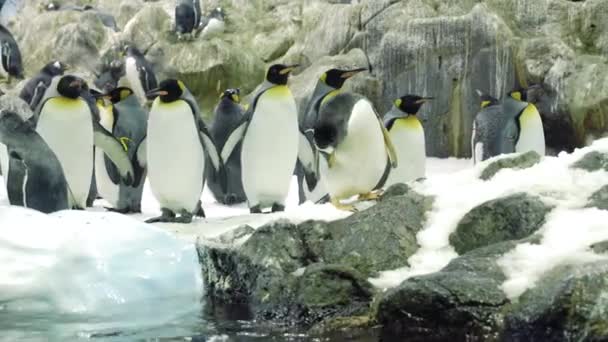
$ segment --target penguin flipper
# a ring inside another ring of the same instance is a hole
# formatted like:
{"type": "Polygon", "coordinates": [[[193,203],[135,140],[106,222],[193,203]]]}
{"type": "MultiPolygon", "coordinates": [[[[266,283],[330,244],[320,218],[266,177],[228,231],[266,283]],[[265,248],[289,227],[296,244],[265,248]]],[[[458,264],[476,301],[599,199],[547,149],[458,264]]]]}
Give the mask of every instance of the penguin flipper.
{"type": "Polygon", "coordinates": [[[138,188],[144,178],[146,166],[147,141],[145,136],[136,147],[135,146],[136,150],[132,157],[132,164],[134,171],[133,187],[138,188]]]}
{"type": "Polygon", "coordinates": [[[222,149],[220,153],[221,159],[225,161],[228,160],[235,149],[241,141],[244,136],[248,126],[250,120],[243,120],[243,122],[235,129],[231,132],[222,149]]]}
{"type": "Polygon", "coordinates": [[[221,157],[217,149],[216,145],[214,141],[201,119],[199,122],[199,136],[205,152],[206,156],[208,157],[218,176],[220,186],[223,192],[226,192],[227,186],[227,174],[225,166],[224,161],[221,157]]]}
{"type": "Polygon", "coordinates": [[[374,111],[378,120],[379,125],[382,132],[386,149],[390,164],[392,168],[396,168],[398,165],[398,160],[396,150],[393,143],[389,133],[382,119],[375,110],[374,111]]]}
{"type": "Polygon", "coordinates": [[[299,141],[298,158],[302,167],[303,175],[309,189],[313,189],[316,187],[318,180],[318,158],[319,156],[314,146],[311,141],[311,138],[305,133],[299,131],[299,141]]]}
{"type": "MultiPolygon", "coordinates": [[[[99,122],[93,121],[94,133],[94,138],[95,146],[101,148],[108,157],[117,167],[122,177],[123,181],[126,185],[130,185],[133,183],[134,175],[133,167],[130,160],[121,143],[109,132],[102,127],[99,122]]],[[[119,184],[116,181],[115,184],[119,184]]]]}

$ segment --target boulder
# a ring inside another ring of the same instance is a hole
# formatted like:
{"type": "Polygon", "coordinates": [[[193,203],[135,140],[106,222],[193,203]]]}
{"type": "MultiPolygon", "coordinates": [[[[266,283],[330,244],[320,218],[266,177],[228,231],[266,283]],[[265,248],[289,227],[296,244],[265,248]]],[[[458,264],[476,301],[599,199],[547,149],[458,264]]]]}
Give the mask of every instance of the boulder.
{"type": "Polygon", "coordinates": [[[508,156],[502,156],[489,163],[481,173],[480,179],[485,180],[489,180],[493,178],[500,170],[507,169],[524,169],[532,167],[540,162],[541,157],[536,151],[531,151],[526,153],[520,154],[515,154],[508,156]]]}
{"type": "Polygon", "coordinates": [[[592,151],[584,155],[584,156],[580,159],[572,165],[572,168],[582,169],[587,171],[592,172],[600,170],[608,171],[608,155],[605,154],[598,151],[592,151]]]}
{"type": "Polygon", "coordinates": [[[331,222],[308,221],[297,225],[282,220],[259,228],[242,244],[233,242],[251,233],[250,229],[243,228],[241,233],[221,237],[214,242],[199,242],[198,247],[208,296],[230,303],[241,302],[249,303],[259,318],[293,322],[309,326],[333,318],[367,315],[374,292],[366,278],[376,274],[380,271],[400,267],[407,263],[407,259],[417,250],[416,233],[421,230],[425,212],[431,208],[432,200],[407,189],[405,193],[381,200],[377,205],[342,220],[331,222]]]}
{"type": "Polygon", "coordinates": [[[595,207],[599,209],[606,210],[608,210],[608,185],[606,185],[601,188],[592,194],[588,202],[587,207],[595,207]]]}
{"type": "Polygon", "coordinates": [[[518,193],[509,196],[488,201],[472,209],[459,223],[455,232],[450,235],[450,243],[455,249],[457,253],[462,254],[478,248],[505,241],[522,239],[531,235],[541,228],[545,221],[546,214],[552,209],[538,198],[522,193],[518,193]]]}
{"type": "Polygon", "coordinates": [[[603,341],[608,339],[608,282],[608,264],[604,261],[591,264],[559,267],[551,272],[538,282],[536,287],[525,292],[505,317],[505,330],[503,336],[503,341],[603,341]]]}

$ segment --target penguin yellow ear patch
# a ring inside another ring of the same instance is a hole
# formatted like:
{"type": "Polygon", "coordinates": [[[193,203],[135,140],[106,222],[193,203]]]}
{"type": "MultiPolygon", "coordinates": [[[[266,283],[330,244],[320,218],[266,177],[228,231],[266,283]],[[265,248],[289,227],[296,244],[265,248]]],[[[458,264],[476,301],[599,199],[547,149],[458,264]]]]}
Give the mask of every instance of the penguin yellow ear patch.
{"type": "Polygon", "coordinates": [[[492,102],[490,101],[482,101],[481,104],[481,108],[485,108],[492,102]]]}
{"type": "Polygon", "coordinates": [[[240,103],[240,98],[238,94],[232,94],[231,97],[233,101],[233,102],[238,103],[240,103]]]}
{"type": "Polygon", "coordinates": [[[129,90],[123,89],[120,94],[120,96],[121,100],[126,98],[131,95],[131,92],[129,90]]]}
{"type": "Polygon", "coordinates": [[[402,100],[400,99],[398,99],[394,101],[394,105],[398,108],[402,105],[402,100]]]}
{"type": "Polygon", "coordinates": [[[521,101],[522,95],[520,91],[515,91],[510,94],[512,98],[517,99],[515,100],[521,101]]]}
{"type": "Polygon", "coordinates": [[[186,88],[184,83],[180,80],[179,79],[178,84],[179,86],[182,91],[184,91],[186,88]]]}
{"type": "Polygon", "coordinates": [[[325,73],[324,73],[320,76],[320,80],[323,82],[326,82],[327,78],[327,74],[325,73]]]}

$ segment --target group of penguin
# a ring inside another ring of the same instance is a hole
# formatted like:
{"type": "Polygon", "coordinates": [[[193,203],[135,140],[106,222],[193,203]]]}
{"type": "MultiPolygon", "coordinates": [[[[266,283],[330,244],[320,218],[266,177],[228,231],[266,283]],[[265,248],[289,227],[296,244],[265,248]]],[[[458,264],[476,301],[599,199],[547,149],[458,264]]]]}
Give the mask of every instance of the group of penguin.
{"type": "MultiPolygon", "coordinates": [[[[424,178],[426,157],[424,128],[417,116],[421,106],[434,98],[407,94],[395,100],[389,112],[380,116],[369,99],[362,95],[341,90],[346,81],[367,68],[329,69],[321,75],[303,111],[298,111],[294,97],[287,85],[289,76],[299,65],[274,64],[268,68],[263,81],[247,105],[241,104],[240,89],[227,89],[221,94],[209,129],[204,122],[197,101],[182,81],[169,79],[157,82],[152,66],[136,47],[125,45],[119,73],[98,74],[94,84],[99,90],[91,89],[82,78],[65,73],[68,67],[60,61],[52,61],[26,83],[19,96],[31,111],[0,107],[0,163],[10,203],[48,212],[89,207],[96,195],[106,200],[114,211],[122,213],[140,212],[143,187],[146,177],[161,208],[161,215],[147,221],[190,223],[194,216],[205,217],[200,198],[206,184],[217,201],[229,205],[246,201],[251,213],[284,211],[293,173],[297,176],[300,203],[307,201],[318,203],[330,201],[337,209],[356,210],[351,199],[374,200],[388,186],[424,178]],[[123,78],[128,86],[118,85],[123,78]]],[[[501,101],[480,92],[481,109],[473,122],[472,151],[476,163],[500,154],[533,150],[544,156],[544,138],[541,118],[533,104],[526,102],[527,90],[517,88],[501,101]]],[[[23,78],[20,52],[10,32],[0,25],[2,52],[1,76],[23,78]]],[[[184,18],[192,18],[180,34],[194,33],[200,25],[198,1],[181,1],[176,8],[176,30],[184,18]]]]}

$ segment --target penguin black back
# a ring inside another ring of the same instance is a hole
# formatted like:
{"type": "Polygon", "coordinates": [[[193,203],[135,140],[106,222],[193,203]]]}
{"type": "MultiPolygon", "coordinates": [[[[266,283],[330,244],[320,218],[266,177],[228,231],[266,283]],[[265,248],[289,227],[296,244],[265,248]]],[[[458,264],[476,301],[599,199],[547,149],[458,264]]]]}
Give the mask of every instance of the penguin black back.
{"type": "Polygon", "coordinates": [[[19,97],[29,104],[30,108],[34,109],[37,107],[51,83],[53,78],[54,77],[63,75],[67,67],[59,61],[52,61],[44,66],[37,75],[28,80],[21,91],[19,97]]]}

